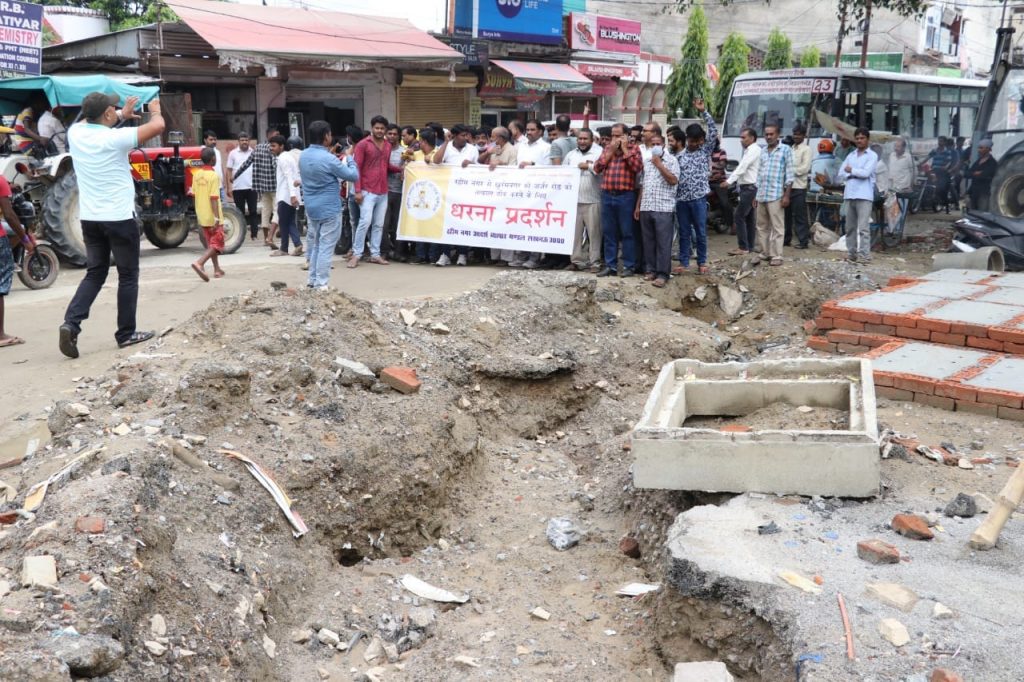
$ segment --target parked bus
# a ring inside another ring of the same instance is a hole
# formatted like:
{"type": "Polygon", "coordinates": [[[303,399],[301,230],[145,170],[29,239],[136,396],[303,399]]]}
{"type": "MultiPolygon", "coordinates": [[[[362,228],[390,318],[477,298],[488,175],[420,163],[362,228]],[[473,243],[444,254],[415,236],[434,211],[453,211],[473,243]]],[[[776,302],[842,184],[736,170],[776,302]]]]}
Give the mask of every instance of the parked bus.
{"type": "Polygon", "coordinates": [[[778,121],[785,136],[797,121],[807,124],[809,143],[814,150],[819,139],[832,137],[810,113],[814,108],[855,127],[863,126],[875,131],[884,131],[903,136],[914,155],[920,157],[936,146],[938,136],[971,137],[986,85],[985,81],[938,77],[847,68],[808,68],[742,74],[735,79],[726,109],[721,139],[731,162],[738,161],[742,154],[739,136],[743,127],[752,127],[761,135],[766,122],[778,121]]]}

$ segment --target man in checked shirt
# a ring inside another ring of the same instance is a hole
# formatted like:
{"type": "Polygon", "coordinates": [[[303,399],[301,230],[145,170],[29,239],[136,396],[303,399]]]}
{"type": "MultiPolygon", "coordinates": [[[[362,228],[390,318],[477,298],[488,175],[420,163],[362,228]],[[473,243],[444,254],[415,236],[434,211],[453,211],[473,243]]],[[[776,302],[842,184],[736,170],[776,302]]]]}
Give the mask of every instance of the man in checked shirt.
{"type": "Polygon", "coordinates": [[[604,253],[605,267],[596,275],[604,278],[618,273],[618,251],[621,243],[623,267],[622,277],[632,276],[637,266],[633,236],[634,213],[638,208],[636,186],[637,176],[644,167],[639,148],[630,142],[625,124],[618,123],[612,126],[612,139],[594,166],[594,172],[601,176],[601,220],[604,243],[604,253]]]}
{"type": "Polygon", "coordinates": [[[779,124],[770,123],[764,126],[764,135],[767,145],[761,154],[756,199],[757,240],[761,252],[753,259],[754,265],[767,258],[771,266],[783,265],[782,252],[784,236],[785,210],[790,202],[790,193],[794,178],[794,165],[791,150],[787,145],[781,144],[779,124]]]}
{"type": "Polygon", "coordinates": [[[274,128],[269,128],[266,133],[266,140],[255,147],[252,154],[234,173],[234,177],[240,177],[251,164],[253,169],[252,176],[252,189],[256,192],[259,201],[261,226],[265,245],[274,248],[274,235],[269,233],[271,225],[277,223],[273,219],[275,215],[275,195],[277,186],[276,171],[276,159],[270,149],[269,140],[280,133],[274,128]]]}

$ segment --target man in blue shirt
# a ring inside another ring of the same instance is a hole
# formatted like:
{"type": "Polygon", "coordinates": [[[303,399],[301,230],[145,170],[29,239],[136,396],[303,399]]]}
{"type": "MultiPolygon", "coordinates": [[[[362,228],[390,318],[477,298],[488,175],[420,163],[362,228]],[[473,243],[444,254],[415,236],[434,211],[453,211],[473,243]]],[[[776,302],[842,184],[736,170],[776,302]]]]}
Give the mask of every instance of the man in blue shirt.
{"type": "Polygon", "coordinates": [[[794,167],[791,149],[786,145],[780,144],[780,129],[778,124],[771,123],[764,126],[764,136],[767,144],[761,155],[756,197],[757,241],[761,253],[753,259],[755,264],[766,258],[771,266],[781,266],[783,262],[782,255],[785,209],[789,206],[791,189],[794,179],[794,167]]]}
{"type": "Polygon", "coordinates": [[[307,233],[307,248],[309,259],[308,288],[325,291],[328,287],[332,256],[341,232],[340,218],[341,214],[340,181],[357,181],[359,177],[357,168],[350,158],[338,159],[329,150],[333,140],[330,126],[326,121],[318,120],[310,124],[308,134],[311,145],[300,154],[299,167],[308,224],[307,233]]]}
{"type": "Polygon", "coordinates": [[[855,150],[847,156],[838,174],[838,180],[845,183],[844,192],[844,202],[846,217],[846,243],[848,252],[847,261],[855,263],[869,263],[871,259],[870,251],[871,245],[870,225],[875,192],[877,156],[869,147],[870,141],[868,128],[861,127],[856,129],[854,136],[855,150]]]}

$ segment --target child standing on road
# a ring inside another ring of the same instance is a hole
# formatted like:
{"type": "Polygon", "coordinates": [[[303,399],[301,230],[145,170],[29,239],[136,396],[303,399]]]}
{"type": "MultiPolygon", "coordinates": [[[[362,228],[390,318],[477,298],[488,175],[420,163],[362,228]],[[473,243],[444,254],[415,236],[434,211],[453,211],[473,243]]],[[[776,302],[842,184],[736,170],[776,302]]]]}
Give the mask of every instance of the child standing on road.
{"type": "Polygon", "coordinates": [[[216,156],[213,148],[207,147],[201,151],[201,160],[204,164],[201,169],[193,173],[191,190],[193,194],[197,220],[203,231],[208,248],[201,258],[192,264],[192,268],[205,283],[210,280],[205,271],[205,263],[212,259],[215,278],[221,278],[226,273],[219,267],[218,254],[223,253],[225,245],[225,237],[223,227],[223,216],[220,195],[220,178],[214,167],[216,156]]]}

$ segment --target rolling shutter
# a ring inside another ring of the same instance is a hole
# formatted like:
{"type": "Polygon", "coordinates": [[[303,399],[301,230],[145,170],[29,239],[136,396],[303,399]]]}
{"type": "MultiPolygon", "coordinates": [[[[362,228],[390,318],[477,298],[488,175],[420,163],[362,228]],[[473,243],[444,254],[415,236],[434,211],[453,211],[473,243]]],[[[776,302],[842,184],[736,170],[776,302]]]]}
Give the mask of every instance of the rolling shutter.
{"type": "Polygon", "coordinates": [[[467,123],[469,119],[468,102],[468,94],[472,91],[467,89],[418,87],[403,86],[398,88],[398,121],[403,125],[411,125],[418,128],[429,122],[437,122],[448,128],[458,123],[467,123]]]}

